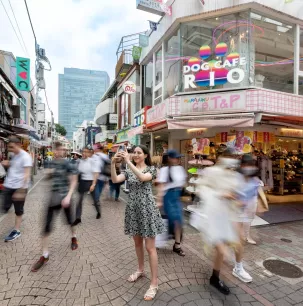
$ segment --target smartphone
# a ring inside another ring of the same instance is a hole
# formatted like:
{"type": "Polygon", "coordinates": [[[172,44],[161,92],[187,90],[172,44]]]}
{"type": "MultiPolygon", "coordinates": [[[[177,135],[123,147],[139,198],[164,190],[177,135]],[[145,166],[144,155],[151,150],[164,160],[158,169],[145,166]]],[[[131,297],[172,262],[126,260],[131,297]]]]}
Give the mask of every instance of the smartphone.
{"type": "Polygon", "coordinates": [[[118,149],[118,152],[125,152],[125,145],[120,145],[118,149]]]}

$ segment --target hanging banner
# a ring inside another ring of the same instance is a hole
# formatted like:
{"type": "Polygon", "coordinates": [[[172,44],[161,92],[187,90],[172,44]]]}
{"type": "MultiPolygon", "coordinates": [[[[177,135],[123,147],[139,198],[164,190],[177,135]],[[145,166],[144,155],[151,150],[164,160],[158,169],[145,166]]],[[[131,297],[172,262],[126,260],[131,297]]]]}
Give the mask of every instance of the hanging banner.
{"type": "Polygon", "coordinates": [[[198,140],[195,138],[193,139],[192,140],[193,154],[209,155],[210,153],[210,149],[209,145],[210,143],[209,139],[203,138],[202,138],[198,140]]]}
{"type": "Polygon", "coordinates": [[[16,86],[18,90],[23,91],[30,91],[30,59],[26,58],[17,57],[16,60],[16,86]]]}
{"type": "Polygon", "coordinates": [[[263,143],[264,141],[264,137],[263,132],[257,132],[257,142],[259,143],[263,143]]]}
{"type": "Polygon", "coordinates": [[[132,56],[134,60],[135,61],[139,61],[141,56],[142,48],[137,46],[133,46],[132,55],[132,56]]]}
{"type": "Polygon", "coordinates": [[[217,133],[215,137],[215,141],[217,144],[220,143],[225,143],[227,142],[227,138],[228,134],[227,132],[220,132],[222,133],[217,133]]]}
{"type": "Polygon", "coordinates": [[[269,133],[269,142],[271,143],[275,143],[276,142],[276,138],[274,133],[269,133]]]}

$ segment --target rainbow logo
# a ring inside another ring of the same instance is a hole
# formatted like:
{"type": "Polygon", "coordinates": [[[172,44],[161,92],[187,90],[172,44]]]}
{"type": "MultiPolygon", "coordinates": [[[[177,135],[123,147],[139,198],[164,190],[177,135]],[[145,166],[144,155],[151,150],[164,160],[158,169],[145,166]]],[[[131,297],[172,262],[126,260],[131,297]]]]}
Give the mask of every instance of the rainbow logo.
{"type": "Polygon", "coordinates": [[[227,56],[226,60],[227,59],[231,64],[234,59],[238,59],[240,58],[240,54],[235,52],[231,53],[227,56]]]}
{"type": "Polygon", "coordinates": [[[199,65],[201,64],[201,60],[197,58],[193,57],[191,57],[188,61],[188,65],[191,67],[194,65],[198,64],[199,65]]]}
{"type": "Polygon", "coordinates": [[[215,48],[215,54],[218,56],[223,56],[227,53],[228,49],[228,47],[226,43],[222,42],[218,44],[215,48]]]}
{"type": "Polygon", "coordinates": [[[200,48],[199,53],[200,57],[204,60],[208,58],[209,58],[209,57],[211,54],[211,49],[208,45],[204,45],[200,48]]]}

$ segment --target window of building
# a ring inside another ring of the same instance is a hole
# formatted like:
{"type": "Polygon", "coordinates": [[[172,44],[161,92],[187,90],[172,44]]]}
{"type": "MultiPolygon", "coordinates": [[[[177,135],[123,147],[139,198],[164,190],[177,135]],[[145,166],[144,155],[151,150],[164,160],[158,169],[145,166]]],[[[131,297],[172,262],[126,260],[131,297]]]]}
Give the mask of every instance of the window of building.
{"type": "Polygon", "coordinates": [[[300,31],[300,71],[302,71],[303,73],[303,28],[301,28],[300,31]]]}
{"type": "Polygon", "coordinates": [[[120,127],[123,128],[129,125],[129,103],[130,98],[128,94],[123,94],[121,97],[121,104],[120,111],[121,109],[120,116],[120,127]]]}
{"type": "Polygon", "coordinates": [[[255,13],[251,13],[251,21],[254,26],[260,28],[260,35],[254,35],[255,56],[254,60],[255,64],[255,71],[254,80],[256,86],[278,91],[293,93],[294,91],[294,74],[293,70],[294,48],[294,26],[290,24],[264,16],[255,13]]]}
{"type": "Polygon", "coordinates": [[[303,77],[299,77],[299,95],[302,95],[303,97],[303,77]]]}
{"type": "Polygon", "coordinates": [[[181,36],[180,40],[181,46],[181,55],[182,83],[179,90],[183,92],[188,92],[215,89],[247,87],[249,84],[249,79],[251,72],[250,59],[251,61],[251,41],[252,37],[259,34],[250,22],[250,12],[240,12],[240,13],[223,16],[205,20],[199,20],[192,22],[181,24],[181,36]]]}
{"type": "Polygon", "coordinates": [[[155,68],[155,79],[154,98],[154,103],[155,105],[161,103],[162,101],[162,82],[163,78],[162,63],[162,53],[163,51],[161,47],[156,53],[155,55],[156,59],[155,68]]]}
{"type": "Polygon", "coordinates": [[[152,106],[152,102],[153,82],[153,59],[152,56],[147,65],[143,66],[143,74],[142,72],[143,82],[143,106],[152,106]]]}
{"type": "Polygon", "coordinates": [[[165,43],[165,68],[164,79],[165,85],[164,100],[168,97],[172,96],[179,91],[181,82],[181,69],[182,61],[180,53],[180,29],[174,33],[165,43]]]}

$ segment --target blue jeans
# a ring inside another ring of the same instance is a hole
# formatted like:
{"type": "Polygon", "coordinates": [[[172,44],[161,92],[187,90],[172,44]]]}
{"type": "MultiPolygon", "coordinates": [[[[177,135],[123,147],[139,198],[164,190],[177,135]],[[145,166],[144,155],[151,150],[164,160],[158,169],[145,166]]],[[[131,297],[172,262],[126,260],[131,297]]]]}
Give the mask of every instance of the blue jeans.
{"type": "Polygon", "coordinates": [[[168,219],[169,223],[169,233],[172,234],[174,233],[174,229],[176,221],[181,227],[183,223],[183,213],[182,204],[180,200],[182,190],[178,188],[173,188],[175,189],[169,189],[166,193],[163,200],[164,207],[164,211],[168,219]]]}
{"type": "Polygon", "coordinates": [[[121,183],[113,183],[112,180],[109,180],[110,192],[110,197],[113,198],[115,194],[115,200],[119,199],[120,191],[120,189],[121,183]]]}
{"type": "Polygon", "coordinates": [[[105,182],[101,180],[97,180],[97,181],[94,192],[94,197],[95,203],[100,203],[100,197],[102,193],[104,185],[105,185],[105,182]]]}

